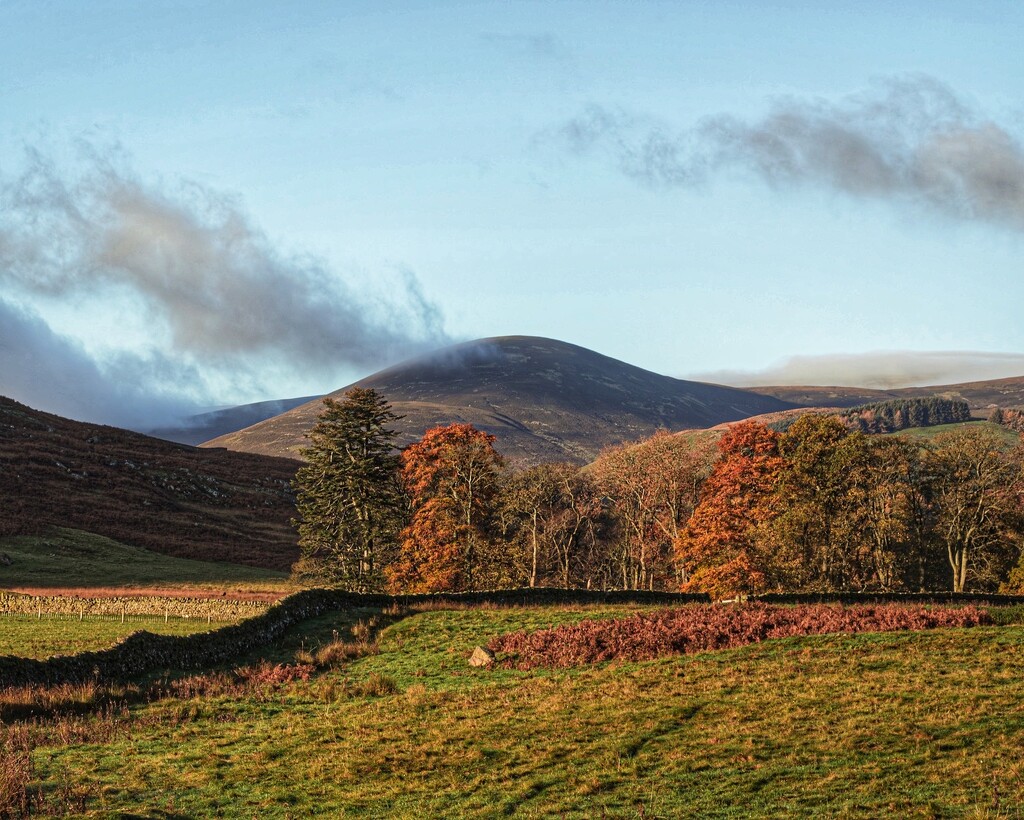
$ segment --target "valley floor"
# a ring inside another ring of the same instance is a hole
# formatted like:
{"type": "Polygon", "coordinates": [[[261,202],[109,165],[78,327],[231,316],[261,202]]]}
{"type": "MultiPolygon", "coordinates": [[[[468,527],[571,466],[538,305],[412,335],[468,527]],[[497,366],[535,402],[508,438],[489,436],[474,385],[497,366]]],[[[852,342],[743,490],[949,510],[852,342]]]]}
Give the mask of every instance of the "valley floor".
{"type": "MultiPolygon", "coordinates": [[[[381,623],[377,652],[309,678],[237,695],[168,698],[124,708],[81,742],[42,741],[31,753],[32,790],[55,812],[85,816],[226,817],[390,816],[729,817],[769,816],[1014,817],[1024,800],[1024,676],[1024,627],[1016,625],[922,632],[791,638],[720,652],[640,663],[614,663],[552,672],[470,668],[465,661],[473,647],[503,632],[624,614],[622,606],[424,611],[381,623]]],[[[305,623],[268,657],[282,663],[350,632],[369,612],[328,615],[305,623]]]]}

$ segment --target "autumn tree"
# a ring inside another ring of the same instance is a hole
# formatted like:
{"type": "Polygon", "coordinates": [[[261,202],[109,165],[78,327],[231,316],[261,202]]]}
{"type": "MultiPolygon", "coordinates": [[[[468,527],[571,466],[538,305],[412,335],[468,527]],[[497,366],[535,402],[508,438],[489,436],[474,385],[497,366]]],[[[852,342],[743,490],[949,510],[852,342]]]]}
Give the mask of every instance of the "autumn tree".
{"type": "Polygon", "coordinates": [[[516,581],[532,587],[540,585],[556,585],[565,588],[586,585],[592,578],[589,572],[602,508],[598,492],[589,476],[574,464],[543,464],[510,474],[502,489],[500,511],[502,533],[515,557],[516,581]]]}
{"type": "Polygon", "coordinates": [[[837,590],[857,589],[865,587],[870,548],[865,536],[868,519],[866,499],[870,482],[866,438],[862,433],[850,433],[844,424],[835,417],[807,414],[796,420],[779,439],[779,453],[784,461],[775,493],[778,515],[771,528],[778,556],[789,566],[789,584],[808,590],[837,590]]]}
{"type": "Polygon", "coordinates": [[[732,425],[718,442],[720,457],[703,486],[699,502],[688,522],[675,541],[675,558],[683,574],[682,590],[706,592],[717,598],[759,593],[784,586],[779,561],[766,547],[762,534],[763,528],[777,516],[775,490],[783,465],[779,450],[779,434],[758,422],[748,421],[732,425]]]}
{"type": "Polygon", "coordinates": [[[301,559],[294,568],[298,576],[362,592],[382,590],[384,582],[383,569],[394,557],[405,508],[404,496],[397,480],[398,459],[393,449],[394,432],[390,426],[399,420],[383,397],[372,389],[355,388],[346,393],[343,401],[326,398],[315,426],[306,434],[311,444],[300,452],[307,462],[298,471],[294,480],[301,559]]]}
{"type": "Polygon", "coordinates": [[[999,437],[983,430],[961,429],[937,435],[926,457],[926,464],[933,478],[933,495],[936,508],[936,533],[945,548],[953,592],[995,589],[1019,555],[1024,524],[1020,506],[1021,478],[1019,464],[1004,451],[999,437]]]}
{"type": "Polygon", "coordinates": [[[864,535],[871,578],[867,585],[882,591],[912,590],[925,591],[936,576],[935,552],[931,535],[933,508],[929,500],[929,485],[923,464],[920,445],[899,437],[886,436],[869,439],[867,454],[867,480],[861,500],[864,505],[865,521],[864,535]]]}
{"type": "Polygon", "coordinates": [[[495,549],[489,530],[503,462],[493,447],[495,437],[466,424],[453,424],[429,429],[420,440],[408,446],[402,453],[401,481],[410,499],[411,513],[409,523],[402,532],[399,557],[388,571],[388,587],[395,592],[430,592],[471,590],[502,585],[507,575],[500,555],[495,549]]]}
{"type": "Polygon", "coordinates": [[[649,589],[676,586],[673,561],[672,545],[686,524],[697,503],[701,486],[710,473],[714,455],[713,443],[660,431],[645,440],[609,448],[602,452],[591,469],[599,489],[610,503],[618,526],[617,555],[619,582],[624,588],[649,589]]]}

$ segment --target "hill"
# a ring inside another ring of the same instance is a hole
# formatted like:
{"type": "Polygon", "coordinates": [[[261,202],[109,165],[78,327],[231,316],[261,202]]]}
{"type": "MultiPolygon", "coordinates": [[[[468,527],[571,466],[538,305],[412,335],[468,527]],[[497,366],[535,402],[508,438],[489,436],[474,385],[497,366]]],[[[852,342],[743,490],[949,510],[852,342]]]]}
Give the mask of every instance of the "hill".
{"type": "Polygon", "coordinates": [[[918,428],[909,428],[890,434],[902,437],[924,441],[928,441],[942,434],[969,427],[991,434],[1000,442],[1000,446],[1006,451],[1010,451],[1021,445],[1021,435],[1003,426],[980,420],[955,424],[948,424],[918,428]]]}
{"type": "Polygon", "coordinates": [[[192,445],[196,445],[209,440],[253,425],[303,404],[320,399],[316,395],[306,397],[265,401],[221,409],[192,416],[186,419],[179,426],[155,428],[140,431],[148,435],[174,442],[192,445]]]}
{"type": "MultiPolygon", "coordinates": [[[[513,336],[484,339],[455,346],[394,366],[330,394],[337,399],[352,387],[372,388],[382,393],[402,417],[399,443],[404,445],[418,438],[430,426],[465,421],[496,436],[498,450],[515,462],[568,461],[587,464],[605,446],[650,435],[658,429],[700,428],[791,407],[788,402],[738,389],[662,376],[574,345],[545,338],[513,336]]],[[[240,431],[211,440],[206,445],[277,456],[294,456],[305,443],[304,434],[314,423],[322,405],[318,399],[240,431]]]]}
{"type": "Polygon", "coordinates": [[[993,407],[1024,407],[1024,376],[993,380],[934,386],[898,388],[888,390],[835,386],[762,386],[747,388],[752,392],[800,405],[820,407],[850,407],[895,399],[923,397],[935,397],[949,399],[961,399],[967,402],[976,415],[983,416],[993,407]]]}
{"type": "Polygon", "coordinates": [[[120,542],[176,557],[228,562],[284,570],[297,558],[296,535],[289,522],[295,511],[289,483],[298,465],[294,461],[220,450],[202,450],[111,427],[80,423],[32,409],[0,396],[0,499],[0,536],[45,534],[53,527],[66,527],[102,535],[120,542]]]}

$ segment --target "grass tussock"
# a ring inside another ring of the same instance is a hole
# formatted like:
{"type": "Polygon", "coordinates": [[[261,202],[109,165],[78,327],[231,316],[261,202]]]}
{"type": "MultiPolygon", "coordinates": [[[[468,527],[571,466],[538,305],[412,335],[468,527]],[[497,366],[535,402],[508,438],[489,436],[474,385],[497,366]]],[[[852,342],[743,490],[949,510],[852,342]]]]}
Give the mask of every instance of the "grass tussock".
{"type": "Polygon", "coordinates": [[[374,616],[364,620],[359,620],[348,629],[353,640],[342,639],[340,633],[335,629],[329,642],[313,650],[303,647],[294,654],[297,662],[311,665],[319,670],[338,668],[361,658],[376,654],[380,651],[374,637],[384,623],[402,617],[407,613],[397,610],[390,614],[384,613],[380,616],[374,616]]]}

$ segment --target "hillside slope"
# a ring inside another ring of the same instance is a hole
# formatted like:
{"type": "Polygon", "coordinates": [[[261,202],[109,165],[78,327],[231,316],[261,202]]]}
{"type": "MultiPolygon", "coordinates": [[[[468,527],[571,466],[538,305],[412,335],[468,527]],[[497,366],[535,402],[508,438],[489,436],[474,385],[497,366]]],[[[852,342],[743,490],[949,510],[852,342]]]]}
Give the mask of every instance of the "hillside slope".
{"type": "MultiPolygon", "coordinates": [[[[370,387],[382,393],[404,419],[399,425],[401,445],[415,440],[430,426],[465,421],[497,436],[497,449],[518,463],[565,460],[586,464],[605,446],[649,435],[658,429],[701,428],[793,406],[787,402],[738,389],[665,377],[568,343],[536,337],[511,336],[469,342],[397,365],[330,394],[338,399],[351,387],[370,387]]],[[[319,399],[240,431],[214,439],[206,445],[277,456],[293,456],[305,443],[304,434],[314,423],[322,405],[319,399]]]]}
{"type": "Polygon", "coordinates": [[[849,407],[894,399],[922,397],[934,397],[950,399],[961,399],[967,402],[976,415],[983,416],[993,407],[1024,407],[1024,376],[957,384],[877,390],[865,388],[833,386],[762,386],[747,388],[752,392],[801,405],[831,407],[849,407]]]}
{"type": "Polygon", "coordinates": [[[219,450],[201,450],[110,427],[86,424],[40,412],[0,396],[0,535],[41,535],[54,525],[84,530],[172,556],[238,563],[284,570],[297,558],[296,535],[289,522],[295,511],[289,483],[298,465],[294,461],[219,450]]]}

